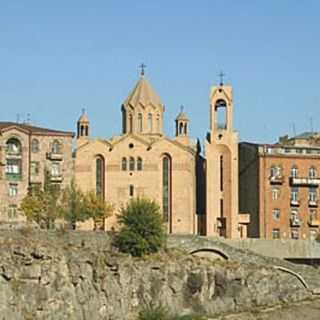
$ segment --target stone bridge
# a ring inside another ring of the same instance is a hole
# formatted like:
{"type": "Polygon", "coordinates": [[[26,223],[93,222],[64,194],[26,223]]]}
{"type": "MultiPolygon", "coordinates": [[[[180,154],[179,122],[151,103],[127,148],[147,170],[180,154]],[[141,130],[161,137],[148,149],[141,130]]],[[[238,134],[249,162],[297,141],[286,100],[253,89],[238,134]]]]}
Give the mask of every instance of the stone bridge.
{"type": "Polygon", "coordinates": [[[283,259],[288,257],[288,252],[292,250],[296,254],[291,257],[301,257],[303,253],[307,252],[315,254],[320,248],[319,243],[301,242],[296,242],[297,250],[296,252],[293,250],[295,243],[289,240],[285,247],[285,242],[280,243],[281,240],[274,241],[272,240],[257,240],[250,242],[241,242],[247,240],[221,240],[217,238],[213,238],[196,236],[190,236],[170,235],[168,239],[168,247],[174,247],[182,249],[193,255],[205,256],[210,258],[219,259],[249,263],[272,267],[281,272],[285,272],[290,274],[300,282],[305,288],[309,289],[314,293],[320,293],[320,268],[317,270],[310,266],[295,265],[283,259]],[[273,254],[273,257],[268,255],[268,253],[273,254]],[[274,253],[273,249],[278,247],[274,253]]]}

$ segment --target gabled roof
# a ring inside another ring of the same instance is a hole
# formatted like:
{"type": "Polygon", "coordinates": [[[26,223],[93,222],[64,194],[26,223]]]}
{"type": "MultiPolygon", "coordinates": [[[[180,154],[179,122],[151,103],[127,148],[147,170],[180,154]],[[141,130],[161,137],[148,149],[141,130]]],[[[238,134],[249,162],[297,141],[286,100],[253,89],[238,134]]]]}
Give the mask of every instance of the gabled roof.
{"type": "Polygon", "coordinates": [[[147,105],[159,106],[163,107],[163,105],[160,98],[156,92],[154,90],[149,83],[142,75],[134,88],[126,99],[123,103],[124,106],[130,106],[133,108],[135,108],[140,105],[144,107],[149,106],[147,105]]]}
{"type": "Polygon", "coordinates": [[[29,134],[38,135],[47,135],[64,136],[68,136],[73,137],[75,133],[67,131],[62,131],[45,128],[35,126],[28,124],[23,123],[7,122],[0,122],[0,132],[9,131],[7,130],[14,129],[21,130],[29,134]]]}

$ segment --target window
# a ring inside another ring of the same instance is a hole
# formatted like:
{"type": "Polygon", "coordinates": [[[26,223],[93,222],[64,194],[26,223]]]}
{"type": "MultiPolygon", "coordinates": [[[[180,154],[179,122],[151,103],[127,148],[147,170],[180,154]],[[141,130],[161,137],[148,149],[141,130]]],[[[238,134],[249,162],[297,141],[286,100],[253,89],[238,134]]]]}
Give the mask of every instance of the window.
{"type": "Polygon", "coordinates": [[[124,156],[122,159],[121,166],[122,171],[126,171],[127,169],[127,160],[124,156]]]}
{"type": "Polygon", "coordinates": [[[291,213],[290,213],[291,215],[290,220],[291,226],[300,226],[301,222],[299,218],[299,213],[297,209],[291,209],[291,213]]]}
{"type": "Polygon", "coordinates": [[[142,171],[143,169],[143,162],[142,158],[138,157],[137,162],[137,169],[138,171],[142,171]]]}
{"type": "Polygon", "coordinates": [[[275,239],[280,239],[280,229],[276,229],[278,228],[272,230],[272,238],[275,239]]]}
{"type": "Polygon", "coordinates": [[[317,232],[318,234],[317,230],[310,230],[309,236],[310,240],[315,240],[317,237],[317,232]]]}
{"type": "Polygon", "coordinates": [[[291,193],[290,198],[292,202],[298,202],[299,195],[299,191],[297,187],[292,187],[291,189],[291,193]]]}
{"type": "Polygon", "coordinates": [[[164,156],[162,160],[162,203],[163,211],[164,221],[168,222],[169,221],[169,217],[171,213],[171,160],[168,156],[164,156]]]}
{"type": "Polygon", "coordinates": [[[9,187],[9,196],[12,197],[16,197],[18,194],[18,185],[16,184],[11,184],[10,182],[9,187]]]}
{"type": "Polygon", "coordinates": [[[299,239],[299,230],[295,229],[292,229],[291,232],[291,238],[294,239],[299,239]]]}
{"type": "Polygon", "coordinates": [[[277,177],[281,176],[281,170],[280,166],[271,166],[270,171],[270,176],[273,177],[277,177]]]}
{"type": "Polygon", "coordinates": [[[317,200],[317,189],[314,187],[310,187],[309,190],[309,197],[308,195],[309,202],[316,202],[317,200]]]}
{"type": "Polygon", "coordinates": [[[272,216],[274,220],[279,221],[280,219],[280,210],[278,209],[273,209],[272,212],[272,216]]]}
{"type": "Polygon", "coordinates": [[[317,210],[315,209],[310,209],[309,214],[309,215],[311,221],[317,220],[317,210]]]}
{"type": "Polygon", "coordinates": [[[151,132],[153,131],[153,122],[152,115],[150,112],[148,115],[148,131],[151,132]]]}
{"type": "Polygon", "coordinates": [[[131,185],[129,187],[129,196],[132,197],[134,196],[134,187],[135,186],[131,185]]]}
{"type": "Polygon", "coordinates": [[[298,168],[295,166],[294,165],[291,169],[290,174],[291,177],[296,178],[298,175],[298,168]]]}
{"type": "Polygon", "coordinates": [[[51,165],[51,176],[54,177],[59,177],[61,175],[60,164],[59,162],[53,162],[51,165]]]}
{"type": "Polygon", "coordinates": [[[6,164],[6,169],[5,169],[7,174],[20,174],[21,172],[21,161],[17,159],[7,159],[6,164]]]}
{"type": "Polygon", "coordinates": [[[180,122],[179,127],[179,135],[182,135],[183,133],[183,123],[180,122]]]}
{"type": "Polygon", "coordinates": [[[39,152],[39,141],[37,139],[33,139],[31,145],[31,150],[34,154],[35,153],[39,152]]]}
{"type": "Polygon", "coordinates": [[[280,189],[278,188],[272,188],[272,200],[278,200],[280,197],[280,189]]]}
{"type": "Polygon", "coordinates": [[[223,191],[224,179],[223,175],[224,171],[223,164],[223,157],[221,154],[220,159],[220,191],[223,191]]]}
{"type": "Polygon", "coordinates": [[[21,144],[19,140],[15,138],[11,138],[7,141],[6,145],[7,149],[7,154],[14,154],[16,155],[21,154],[21,144]]]}
{"type": "Polygon", "coordinates": [[[31,162],[31,166],[30,171],[31,171],[31,175],[36,176],[40,175],[39,174],[40,164],[39,162],[32,161],[34,162],[31,162]]]}
{"type": "Polygon", "coordinates": [[[61,144],[58,140],[54,140],[56,141],[53,141],[52,146],[52,150],[51,150],[53,154],[61,154],[61,144]]]}
{"type": "Polygon", "coordinates": [[[130,157],[129,162],[129,169],[130,171],[134,171],[135,169],[135,159],[132,157],[130,157]]]}
{"type": "Polygon", "coordinates": [[[138,116],[138,130],[141,134],[143,130],[143,118],[141,113],[139,113],[138,116]]]}
{"type": "Polygon", "coordinates": [[[309,178],[316,178],[317,176],[317,172],[315,167],[311,167],[309,170],[309,178]]]}
{"type": "Polygon", "coordinates": [[[103,157],[102,156],[98,156],[96,159],[96,195],[102,197],[104,200],[105,192],[105,162],[103,157]]]}
{"type": "Polygon", "coordinates": [[[129,132],[132,133],[133,131],[133,117],[130,113],[129,118],[129,132]]]}
{"type": "Polygon", "coordinates": [[[17,218],[17,206],[12,204],[13,205],[9,205],[8,210],[8,218],[9,220],[17,218]]]}
{"type": "Polygon", "coordinates": [[[160,133],[160,116],[158,113],[156,121],[157,130],[157,133],[160,133]]]}

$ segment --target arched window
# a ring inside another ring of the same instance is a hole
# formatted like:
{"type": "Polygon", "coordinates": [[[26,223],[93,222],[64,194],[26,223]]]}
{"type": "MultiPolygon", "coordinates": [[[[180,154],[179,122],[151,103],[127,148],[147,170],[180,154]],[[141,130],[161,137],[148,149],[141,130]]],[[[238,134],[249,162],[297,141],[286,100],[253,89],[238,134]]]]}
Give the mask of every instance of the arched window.
{"type": "Polygon", "coordinates": [[[141,157],[138,157],[137,162],[137,169],[138,171],[142,171],[143,167],[143,161],[141,157]]]}
{"type": "Polygon", "coordinates": [[[227,129],[227,106],[226,101],[220,99],[216,102],[215,106],[216,118],[217,128],[220,129],[227,129]]]}
{"type": "Polygon", "coordinates": [[[130,171],[134,171],[135,169],[135,159],[132,157],[130,157],[129,162],[129,169],[130,171]]]}
{"type": "Polygon", "coordinates": [[[105,162],[103,157],[101,156],[97,156],[95,161],[96,167],[96,195],[103,198],[104,200],[105,190],[105,162]]]}
{"type": "Polygon", "coordinates": [[[317,171],[315,167],[310,167],[309,172],[309,178],[316,178],[317,176],[317,171]]]}
{"type": "Polygon", "coordinates": [[[129,118],[129,132],[132,133],[133,131],[133,117],[130,113],[129,118]]]}
{"type": "Polygon", "coordinates": [[[57,154],[61,154],[61,144],[58,140],[54,140],[52,144],[52,153],[57,154]]]}
{"type": "Polygon", "coordinates": [[[37,139],[33,139],[31,145],[31,149],[33,153],[35,153],[39,152],[39,141],[37,139]]]}
{"type": "Polygon", "coordinates": [[[297,166],[293,166],[290,171],[290,175],[291,177],[296,178],[298,175],[298,170],[297,166]]]}
{"type": "Polygon", "coordinates": [[[179,134],[182,135],[183,133],[183,123],[180,122],[179,127],[179,134]]]}
{"type": "Polygon", "coordinates": [[[184,134],[187,135],[188,133],[187,126],[187,122],[184,126],[184,134]]]}
{"type": "Polygon", "coordinates": [[[150,112],[148,115],[148,128],[149,132],[152,132],[153,130],[153,122],[152,115],[150,112]]]}
{"type": "Polygon", "coordinates": [[[127,169],[127,160],[124,156],[122,159],[122,164],[121,165],[122,171],[126,171],[127,169]]]}
{"type": "Polygon", "coordinates": [[[141,113],[139,113],[138,116],[138,130],[141,134],[143,130],[143,118],[141,113]]]}
{"type": "Polygon", "coordinates": [[[171,214],[171,158],[167,155],[165,155],[162,160],[162,204],[164,221],[168,222],[171,214]]]}
{"type": "Polygon", "coordinates": [[[157,133],[160,133],[160,115],[159,114],[157,115],[156,124],[157,128],[155,129],[157,129],[157,133]]]}
{"type": "Polygon", "coordinates": [[[10,154],[21,154],[21,144],[19,140],[15,138],[11,138],[7,141],[6,145],[7,149],[7,153],[10,154]]]}

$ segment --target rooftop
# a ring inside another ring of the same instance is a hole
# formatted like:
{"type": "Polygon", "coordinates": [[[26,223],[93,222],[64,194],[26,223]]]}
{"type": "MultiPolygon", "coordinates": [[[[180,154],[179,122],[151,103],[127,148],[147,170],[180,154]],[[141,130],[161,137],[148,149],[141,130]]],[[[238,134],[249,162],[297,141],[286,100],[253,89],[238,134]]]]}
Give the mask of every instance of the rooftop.
{"type": "Polygon", "coordinates": [[[7,122],[0,122],[0,133],[11,128],[18,128],[29,133],[29,134],[40,135],[50,135],[65,136],[69,136],[73,137],[75,133],[68,131],[63,131],[55,130],[47,128],[44,128],[25,123],[7,122]]]}

